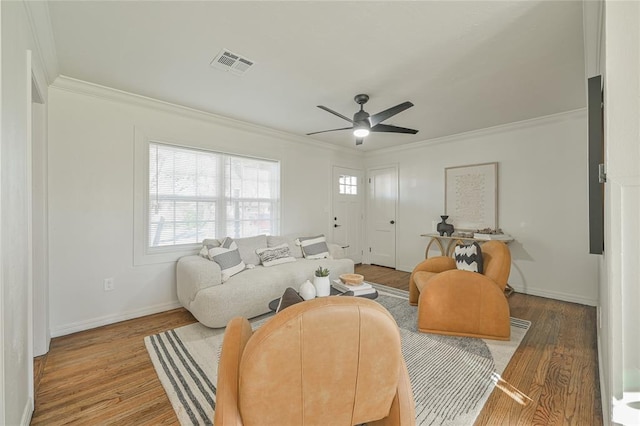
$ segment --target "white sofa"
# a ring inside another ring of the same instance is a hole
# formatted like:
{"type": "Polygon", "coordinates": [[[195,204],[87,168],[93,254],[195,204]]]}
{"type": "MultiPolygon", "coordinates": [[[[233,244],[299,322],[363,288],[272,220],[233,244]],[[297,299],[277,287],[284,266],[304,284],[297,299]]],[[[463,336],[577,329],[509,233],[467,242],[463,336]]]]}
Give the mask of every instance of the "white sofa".
{"type": "Polygon", "coordinates": [[[251,318],[269,312],[268,302],[281,296],[288,286],[297,290],[306,279],[313,281],[314,271],[320,266],[330,269],[330,280],[337,279],[339,275],[354,272],[354,262],[348,258],[344,258],[344,251],[340,246],[328,243],[330,258],[313,260],[303,258],[301,248],[295,244],[294,237],[262,236],[235,239],[242,260],[247,264],[257,265],[230,277],[227,281],[223,282],[220,268],[217,263],[198,255],[184,256],[177,262],[177,293],[181,304],[194,315],[197,320],[208,327],[216,328],[225,327],[230,319],[237,316],[251,318]],[[291,252],[296,261],[268,267],[258,265],[259,259],[255,253],[255,248],[274,247],[284,242],[288,244],[291,252]]]}

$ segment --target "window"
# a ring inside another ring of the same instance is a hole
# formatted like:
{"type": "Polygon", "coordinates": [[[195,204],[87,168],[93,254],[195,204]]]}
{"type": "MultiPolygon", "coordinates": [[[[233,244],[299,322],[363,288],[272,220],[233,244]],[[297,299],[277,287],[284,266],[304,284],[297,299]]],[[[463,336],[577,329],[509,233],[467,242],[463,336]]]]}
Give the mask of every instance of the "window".
{"type": "Polygon", "coordinates": [[[339,177],[339,194],[350,195],[357,195],[357,176],[341,175],[339,177]]]}
{"type": "Polygon", "coordinates": [[[147,248],[168,247],[200,243],[204,238],[241,237],[263,234],[277,234],[279,230],[279,199],[280,175],[279,162],[231,155],[149,142],[148,221],[147,248]]]}

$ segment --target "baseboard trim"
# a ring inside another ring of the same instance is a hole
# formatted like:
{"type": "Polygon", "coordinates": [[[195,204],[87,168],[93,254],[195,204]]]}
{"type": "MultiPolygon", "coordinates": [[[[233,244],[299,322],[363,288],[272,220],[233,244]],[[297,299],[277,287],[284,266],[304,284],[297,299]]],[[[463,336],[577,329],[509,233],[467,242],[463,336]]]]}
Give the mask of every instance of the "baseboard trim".
{"type": "Polygon", "coordinates": [[[543,297],[567,302],[575,303],[583,305],[592,306],[597,306],[597,300],[573,294],[552,291],[536,288],[525,288],[513,286],[514,290],[519,293],[535,296],[543,297]]]}
{"type": "Polygon", "coordinates": [[[34,402],[32,397],[29,397],[25,405],[20,423],[22,426],[26,426],[30,425],[34,409],[34,402]]]}
{"type": "Polygon", "coordinates": [[[166,303],[126,312],[110,315],[73,323],[56,327],[51,329],[51,337],[58,337],[107,325],[131,319],[166,311],[178,308],[182,306],[178,300],[166,303]]]}

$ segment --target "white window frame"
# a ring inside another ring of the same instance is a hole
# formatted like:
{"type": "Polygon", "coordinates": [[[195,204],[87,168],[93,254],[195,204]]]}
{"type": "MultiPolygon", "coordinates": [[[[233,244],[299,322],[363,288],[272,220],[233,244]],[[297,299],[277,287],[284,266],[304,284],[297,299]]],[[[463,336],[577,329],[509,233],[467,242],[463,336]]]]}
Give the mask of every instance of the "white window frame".
{"type": "MultiPolygon", "coordinates": [[[[218,154],[251,159],[270,161],[280,164],[279,160],[263,158],[208,149],[198,144],[187,144],[163,138],[146,136],[140,129],[135,128],[134,135],[134,244],[134,265],[147,265],[152,264],[174,262],[183,256],[197,254],[201,247],[201,242],[177,245],[153,247],[149,247],[149,143],[155,143],[193,150],[198,150],[218,154]]],[[[278,200],[274,209],[277,218],[276,233],[280,229],[282,197],[281,193],[282,181],[282,171],[280,166],[280,180],[278,190],[278,200]]],[[[220,209],[226,209],[226,204],[216,206],[216,223],[220,218],[219,213],[220,209]]],[[[224,172],[220,169],[220,174],[224,177],[224,172]]],[[[261,198],[255,201],[265,202],[261,198]]],[[[252,198],[245,201],[254,201],[252,198]]]]}
{"type": "Polygon", "coordinates": [[[342,174],[338,179],[346,178],[350,182],[338,182],[338,191],[339,195],[354,196],[358,196],[360,183],[358,177],[354,175],[350,175],[342,174]],[[356,192],[343,192],[343,189],[347,190],[348,189],[352,189],[356,192]],[[356,183],[351,183],[354,179],[356,183]]]}

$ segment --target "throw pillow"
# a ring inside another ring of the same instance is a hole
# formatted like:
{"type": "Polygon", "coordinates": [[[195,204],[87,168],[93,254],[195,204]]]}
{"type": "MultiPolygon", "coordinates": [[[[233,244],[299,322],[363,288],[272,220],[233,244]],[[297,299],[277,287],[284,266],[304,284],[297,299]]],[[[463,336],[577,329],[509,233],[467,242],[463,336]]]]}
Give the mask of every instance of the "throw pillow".
{"type": "Polygon", "coordinates": [[[228,237],[236,246],[243,261],[247,264],[252,264],[256,265],[261,262],[256,253],[257,249],[267,248],[267,235],[258,235],[258,236],[238,238],[232,239],[228,237]]]}
{"type": "Polygon", "coordinates": [[[284,263],[293,262],[297,260],[291,255],[288,245],[285,243],[278,246],[270,248],[257,249],[256,253],[260,259],[261,263],[266,267],[272,266],[284,263]]]}
{"type": "Polygon", "coordinates": [[[295,258],[303,258],[303,254],[300,246],[296,244],[296,237],[292,236],[267,236],[267,247],[272,248],[286,243],[289,247],[291,255],[295,258]]]}
{"type": "Polygon", "coordinates": [[[301,237],[297,240],[302,249],[303,254],[305,258],[310,259],[320,259],[329,257],[329,250],[326,241],[325,236],[321,234],[317,236],[311,237],[301,237]]]}
{"type": "Polygon", "coordinates": [[[279,303],[276,309],[276,313],[277,313],[288,307],[300,302],[303,302],[304,300],[294,289],[289,287],[285,291],[283,295],[280,299],[279,303]]]}
{"type": "Polygon", "coordinates": [[[481,249],[478,243],[476,242],[468,245],[456,245],[454,253],[457,269],[481,273],[483,273],[483,262],[481,249]]]}
{"type": "Polygon", "coordinates": [[[226,282],[230,277],[244,270],[246,266],[244,262],[243,262],[237,249],[230,250],[230,249],[222,247],[209,249],[209,255],[210,259],[219,265],[222,273],[222,282],[226,282]]]}
{"type": "Polygon", "coordinates": [[[202,248],[199,253],[200,256],[205,258],[211,260],[209,256],[209,250],[213,248],[218,247],[220,246],[220,242],[218,240],[214,239],[204,239],[202,243],[203,244],[202,248]]]}
{"type": "Polygon", "coordinates": [[[238,248],[237,245],[233,239],[234,238],[229,237],[225,237],[220,243],[220,247],[227,249],[234,250],[238,248]]]}

